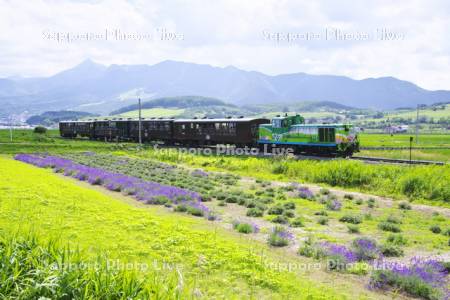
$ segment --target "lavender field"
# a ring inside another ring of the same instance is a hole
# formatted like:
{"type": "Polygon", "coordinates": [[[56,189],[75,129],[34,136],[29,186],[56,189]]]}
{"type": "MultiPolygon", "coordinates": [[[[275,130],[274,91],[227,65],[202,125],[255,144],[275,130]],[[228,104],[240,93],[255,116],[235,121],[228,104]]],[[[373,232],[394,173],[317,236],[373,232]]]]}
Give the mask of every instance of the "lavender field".
{"type": "Polygon", "coordinates": [[[82,152],[59,155],[21,154],[15,156],[16,160],[42,168],[52,169],[56,173],[132,198],[144,205],[158,206],[172,215],[186,214],[192,218],[200,218],[214,226],[243,236],[261,245],[266,244],[269,252],[284,253],[289,261],[294,260],[321,265],[316,272],[325,278],[327,273],[339,274],[343,280],[349,280],[355,284],[363,283],[363,290],[369,298],[375,298],[387,292],[426,299],[446,299],[449,295],[450,212],[444,208],[419,206],[410,203],[356,193],[339,191],[296,183],[268,181],[219,172],[122,155],[101,154],[92,152],[82,152]]]}

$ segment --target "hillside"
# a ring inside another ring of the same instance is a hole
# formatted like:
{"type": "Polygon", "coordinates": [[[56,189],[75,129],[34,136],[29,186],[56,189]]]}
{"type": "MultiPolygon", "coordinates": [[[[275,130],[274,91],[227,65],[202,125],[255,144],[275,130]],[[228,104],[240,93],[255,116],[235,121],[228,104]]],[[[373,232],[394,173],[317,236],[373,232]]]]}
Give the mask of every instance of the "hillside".
{"type": "MultiPolygon", "coordinates": [[[[142,103],[142,117],[146,118],[151,117],[187,117],[185,118],[200,117],[253,116],[270,117],[287,112],[292,113],[300,113],[307,117],[319,118],[326,117],[335,117],[340,114],[344,114],[349,111],[354,110],[354,108],[328,101],[318,102],[309,101],[289,104],[271,105],[260,105],[239,107],[235,105],[229,104],[217,99],[197,96],[181,96],[179,97],[168,97],[156,99],[142,103]]],[[[117,110],[111,113],[111,116],[118,117],[138,117],[138,105],[134,104],[117,110]]]]}
{"type": "Polygon", "coordinates": [[[449,101],[450,91],[428,91],[412,83],[391,77],[373,78],[358,80],[343,76],[325,75],[312,75],[304,73],[283,74],[273,76],[254,71],[245,71],[231,66],[223,68],[206,65],[173,61],[166,61],[153,65],[118,65],[104,66],[88,60],[73,68],[45,78],[11,79],[0,80],[1,91],[0,96],[0,105],[2,105],[2,114],[15,113],[25,111],[40,113],[50,106],[58,110],[86,110],[103,114],[107,114],[125,106],[135,104],[137,96],[146,101],[156,98],[189,95],[197,95],[221,99],[228,103],[242,106],[249,105],[282,104],[310,101],[332,101],[343,105],[361,108],[372,108],[380,110],[449,101]]]}
{"type": "MultiPolygon", "coordinates": [[[[237,107],[234,105],[228,104],[218,99],[211,98],[198,96],[184,96],[180,97],[167,97],[155,99],[141,103],[141,109],[166,108],[170,107],[179,108],[191,108],[195,107],[216,106],[220,106],[237,107]]],[[[119,109],[110,113],[113,115],[120,114],[136,110],[138,110],[138,104],[134,104],[119,109]]]]}
{"type": "Polygon", "coordinates": [[[75,111],[48,111],[38,115],[32,116],[26,120],[26,123],[30,125],[39,125],[50,126],[63,120],[76,120],[82,118],[91,117],[95,115],[87,112],[75,111]]]}

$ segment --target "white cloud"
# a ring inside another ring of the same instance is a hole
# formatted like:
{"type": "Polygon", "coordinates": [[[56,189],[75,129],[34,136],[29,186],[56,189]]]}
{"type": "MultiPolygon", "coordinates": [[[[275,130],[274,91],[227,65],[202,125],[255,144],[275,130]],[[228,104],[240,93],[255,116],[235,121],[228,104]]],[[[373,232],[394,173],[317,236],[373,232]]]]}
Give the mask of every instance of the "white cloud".
{"type": "Polygon", "coordinates": [[[163,60],[170,59],[225,66],[230,65],[249,70],[256,70],[271,74],[298,72],[344,75],[359,79],[368,77],[393,76],[414,82],[427,89],[450,89],[450,42],[448,38],[450,23],[450,6],[445,0],[383,1],[289,1],[285,0],[247,1],[230,0],[210,1],[129,1],[121,0],[99,1],[16,1],[0,0],[0,77],[23,75],[30,76],[49,75],[72,66],[87,58],[106,64],[153,64],[163,60]],[[373,33],[378,28],[405,35],[404,40],[382,41],[371,39],[365,41],[336,41],[320,39],[316,41],[277,42],[264,39],[263,30],[286,33],[324,33],[325,28],[337,28],[348,33],[373,33]],[[123,32],[154,35],[158,27],[183,35],[183,40],[161,41],[157,35],[152,40],[134,41],[77,41],[70,43],[61,43],[43,38],[43,32],[101,33],[108,29],[118,29],[123,32]]]}

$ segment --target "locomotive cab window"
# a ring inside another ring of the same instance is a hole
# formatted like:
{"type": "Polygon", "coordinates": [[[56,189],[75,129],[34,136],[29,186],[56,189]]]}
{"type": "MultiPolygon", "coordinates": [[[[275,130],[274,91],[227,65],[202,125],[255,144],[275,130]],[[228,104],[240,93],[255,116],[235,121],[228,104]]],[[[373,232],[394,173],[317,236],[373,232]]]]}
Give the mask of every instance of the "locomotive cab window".
{"type": "Polygon", "coordinates": [[[335,128],[319,128],[319,141],[322,142],[335,142],[335,128]]]}
{"type": "Polygon", "coordinates": [[[272,122],[272,126],[275,128],[281,128],[282,126],[282,120],[280,119],[273,119],[272,122]]]}

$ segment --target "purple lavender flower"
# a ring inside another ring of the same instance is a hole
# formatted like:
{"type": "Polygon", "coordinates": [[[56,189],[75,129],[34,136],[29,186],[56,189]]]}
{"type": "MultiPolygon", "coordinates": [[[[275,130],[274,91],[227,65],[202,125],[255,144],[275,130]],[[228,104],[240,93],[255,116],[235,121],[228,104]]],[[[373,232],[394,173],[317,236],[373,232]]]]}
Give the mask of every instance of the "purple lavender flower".
{"type": "Polygon", "coordinates": [[[202,199],[198,193],[185,189],[172,186],[164,185],[154,182],[146,181],[142,179],[87,166],[75,163],[70,160],[55,156],[43,156],[27,154],[17,154],[14,159],[27,163],[44,168],[48,167],[52,168],[56,171],[64,171],[65,176],[71,176],[80,180],[85,180],[92,184],[104,185],[107,188],[114,191],[122,191],[127,194],[134,195],[136,199],[146,203],[155,203],[155,199],[157,199],[156,203],[160,204],[161,197],[165,197],[174,203],[183,202],[188,206],[202,212],[203,215],[210,215],[209,209],[199,201],[202,199]]]}
{"type": "Polygon", "coordinates": [[[208,175],[208,173],[200,169],[196,169],[198,170],[194,170],[191,174],[192,176],[199,177],[207,177],[208,175]]]}
{"type": "Polygon", "coordinates": [[[298,194],[300,198],[309,199],[309,200],[314,198],[314,193],[307,187],[301,187],[299,188],[298,189],[298,194]]]}
{"type": "Polygon", "coordinates": [[[280,247],[287,246],[289,243],[294,241],[294,235],[285,228],[281,226],[275,226],[269,235],[268,239],[268,243],[272,246],[280,247]]]}
{"type": "Polygon", "coordinates": [[[415,296],[420,296],[425,298],[450,299],[450,291],[448,288],[448,279],[447,281],[448,272],[443,263],[438,260],[418,257],[414,257],[406,264],[397,262],[377,261],[374,265],[375,270],[371,277],[369,285],[370,288],[383,289],[394,287],[399,288],[415,296]],[[404,283],[419,282],[419,284],[430,287],[427,289],[421,289],[422,291],[426,291],[431,294],[426,295],[420,294],[415,294],[418,292],[409,284],[404,283]]]}
{"type": "Polygon", "coordinates": [[[326,205],[329,210],[335,211],[339,211],[341,209],[342,205],[342,203],[335,199],[332,199],[327,201],[326,205]]]}
{"type": "Polygon", "coordinates": [[[359,238],[357,238],[352,242],[352,246],[353,250],[356,255],[357,259],[360,261],[368,261],[373,260],[379,257],[380,255],[380,251],[377,246],[375,240],[369,238],[363,237],[359,238]]]}
{"type": "Polygon", "coordinates": [[[345,246],[332,243],[328,242],[320,242],[317,247],[321,251],[322,251],[325,256],[338,256],[342,258],[347,262],[345,263],[352,263],[357,261],[357,255],[352,251],[346,247],[345,246]]]}
{"type": "Polygon", "coordinates": [[[251,228],[251,233],[258,233],[260,230],[259,226],[256,223],[252,222],[243,222],[239,220],[234,220],[232,223],[234,229],[239,229],[237,228],[241,225],[245,225],[248,229],[248,227],[251,228]]]}

